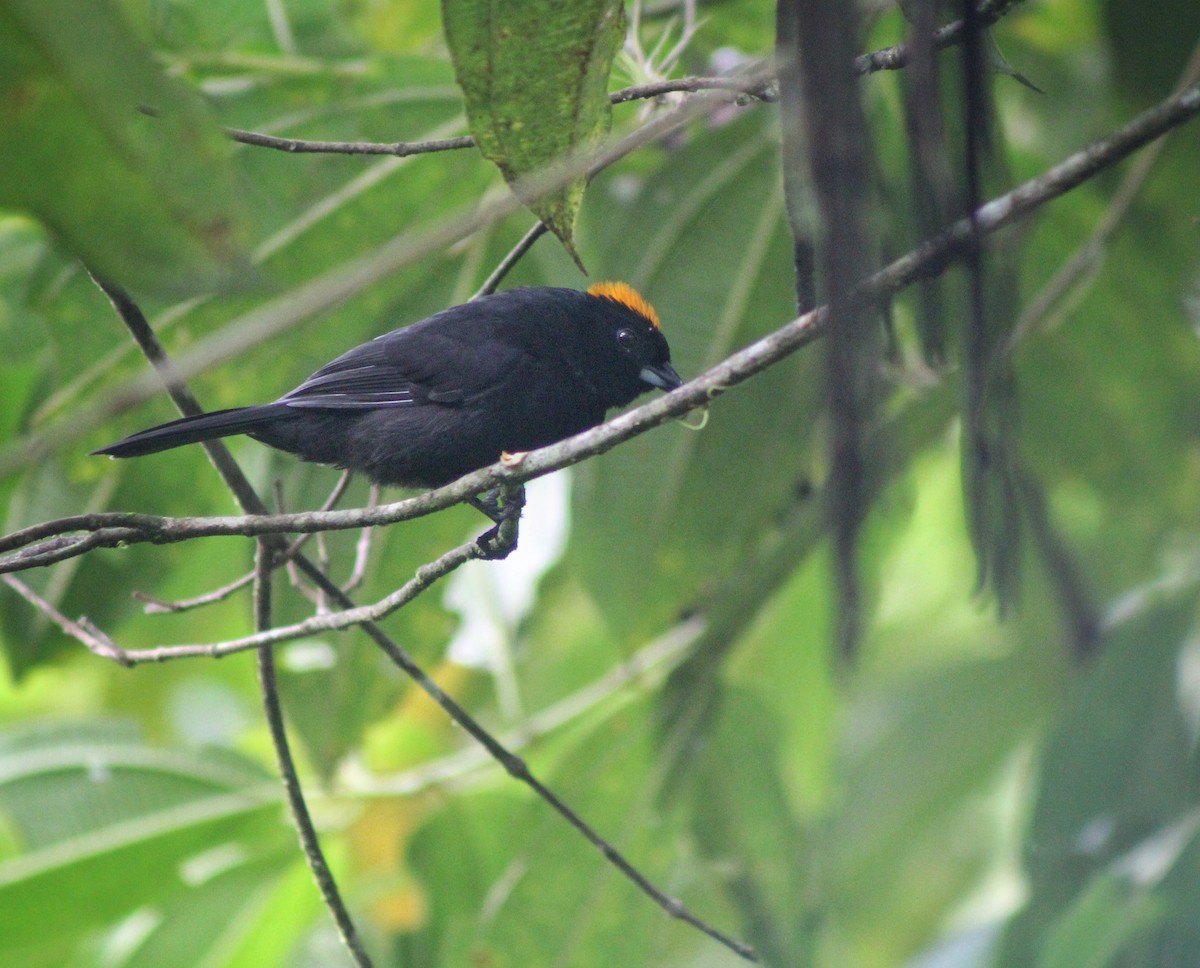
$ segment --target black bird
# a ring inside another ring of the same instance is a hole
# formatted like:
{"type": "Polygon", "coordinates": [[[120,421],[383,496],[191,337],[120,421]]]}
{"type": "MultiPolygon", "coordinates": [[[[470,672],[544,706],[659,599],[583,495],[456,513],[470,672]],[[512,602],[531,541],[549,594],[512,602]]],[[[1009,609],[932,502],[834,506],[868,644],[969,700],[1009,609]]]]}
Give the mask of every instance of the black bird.
{"type": "Polygon", "coordinates": [[[298,387],[272,403],[230,409],[179,419],[144,430],[92,453],[124,458],[149,454],[187,444],[243,433],[304,460],[362,472],[374,483],[414,488],[435,488],[497,461],[503,453],[522,452],[554,443],[603,422],[607,409],[625,405],[650,388],[673,389],[681,385],[654,309],[634,289],[622,282],[597,283],[585,292],[566,288],[526,287],[484,297],[444,311],[356,347],[317,371],[298,387]]]}

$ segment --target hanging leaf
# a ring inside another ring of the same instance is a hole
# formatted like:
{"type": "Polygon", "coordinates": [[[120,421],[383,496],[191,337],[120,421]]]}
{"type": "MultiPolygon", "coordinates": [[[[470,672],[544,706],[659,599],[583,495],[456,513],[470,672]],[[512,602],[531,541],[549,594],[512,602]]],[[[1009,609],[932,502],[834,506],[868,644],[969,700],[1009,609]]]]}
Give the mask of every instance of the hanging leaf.
{"type": "Polygon", "coordinates": [[[96,272],[135,292],[173,294],[196,292],[233,282],[248,266],[241,244],[233,184],[226,161],[228,145],[198,96],[168,79],[109,2],[77,4],[67,0],[13,0],[0,6],[0,152],[4,160],[4,177],[0,181],[0,205],[27,211],[49,227],[59,240],[96,272]]]}
{"type": "MultiPolygon", "coordinates": [[[[496,0],[442,0],[445,35],[464,96],[470,128],[483,155],[496,164],[510,185],[598,142],[609,129],[612,114],[606,86],[613,60],[624,33],[624,8],[611,0],[584,0],[566,5],[555,0],[530,0],[520,3],[503,3],[496,0]]],[[[522,196],[522,200],[555,233],[578,262],[573,243],[573,229],[587,179],[582,173],[561,188],[536,198],[522,196]]]]}

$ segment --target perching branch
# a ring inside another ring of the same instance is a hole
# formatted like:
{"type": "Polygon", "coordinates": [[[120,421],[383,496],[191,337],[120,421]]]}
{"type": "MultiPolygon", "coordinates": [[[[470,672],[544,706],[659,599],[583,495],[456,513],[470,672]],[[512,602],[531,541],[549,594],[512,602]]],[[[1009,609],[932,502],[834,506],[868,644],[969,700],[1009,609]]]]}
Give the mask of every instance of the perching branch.
{"type": "Polygon", "coordinates": [[[287,138],[235,128],[226,128],[226,132],[233,141],[253,146],[269,148],[290,153],[315,153],[353,155],[384,155],[400,157],[474,147],[474,139],[468,136],[413,142],[379,143],[369,142],[324,141],[287,138]]]}
{"type": "MultiPolygon", "coordinates": [[[[415,661],[373,621],[365,621],[360,627],[404,673],[445,711],[450,718],[487,751],[514,778],[526,784],[601,853],[619,871],[670,916],[682,920],[747,960],[755,960],[753,949],[691,913],[682,902],[662,892],[581,817],[534,776],[522,760],[510,752],[431,679],[415,661]]],[[[139,308],[120,290],[102,285],[122,319],[138,337],[139,344],[167,384],[170,393],[183,413],[197,406],[188,389],[177,380],[178,370],[171,366],[139,308]]],[[[472,557],[502,558],[516,546],[520,511],[525,499],[521,482],[501,483],[501,505],[507,512],[496,527],[470,546],[472,557]]],[[[244,508],[265,513],[262,503],[220,440],[205,442],[204,447],[244,508]]],[[[342,610],[354,608],[352,599],[301,553],[294,558],[305,574],[342,610]]],[[[333,880],[318,851],[312,852],[306,846],[306,856],[324,895],[328,894],[322,881],[333,880]]],[[[349,946],[355,937],[352,924],[348,932],[341,922],[349,920],[336,897],[329,907],[349,946]]],[[[259,540],[275,553],[286,553],[289,547],[280,534],[268,534],[259,540]]],[[[130,664],[127,653],[114,646],[97,650],[97,654],[122,664],[130,664]]],[[[304,812],[303,799],[297,786],[300,812],[304,812]]],[[[270,701],[268,686],[264,686],[264,701],[270,701]]],[[[265,562],[259,561],[256,574],[265,569],[265,562]]]]}
{"type": "MultiPolygon", "coordinates": [[[[290,514],[191,518],[170,518],[134,513],[102,513],[73,516],[24,528],[0,539],[0,573],[18,571],[76,557],[95,548],[137,543],[172,543],[197,537],[341,530],[406,521],[453,505],[498,484],[528,481],[606,451],[624,441],[706,404],[714,397],[791,354],[823,332],[826,310],[821,306],[735,353],[686,385],[569,440],[532,452],[516,463],[492,465],[442,488],[376,508],[290,514]]],[[[1095,142],[1035,178],[981,206],[975,214],[979,232],[997,231],[1129,156],[1132,152],[1200,114],[1200,84],[1195,84],[1137,117],[1119,130],[1095,142]]],[[[941,273],[970,241],[971,223],[962,220],[866,279],[856,290],[855,299],[867,303],[885,300],[916,280],[941,273]]]]}
{"type": "MultiPolygon", "coordinates": [[[[134,598],[144,603],[144,611],[148,614],[161,614],[182,612],[222,601],[253,582],[256,572],[252,570],[234,581],[204,594],[183,600],[167,601],[136,590],[132,593],[134,598]]],[[[312,534],[304,534],[276,557],[275,565],[284,564],[294,567],[292,560],[311,539],[312,534]]],[[[331,510],[341,499],[348,487],[352,474],[347,470],[340,477],[330,495],[322,505],[322,510],[331,510]]]]}
{"type": "MultiPolygon", "coordinates": [[[[349,261],[232,320],[174,360],[174,378],[182,380],[236,356],[339,305],[402,268],[428,256],[443,251],[523,208],[519,198],[539,197],[566,184],[580,175],[594,175],[637,149],[664,139],[693,121],[730,104],[737,96],[727,91],[711,91],[693,98],[676,108],[659,115],[626,136],[609,141],[595,150],[570,155],[548,169],[520,181],[513,191],[425,231],[402,232],[369,253],[349,261]]],[[[154,374],[146,374],[128,381],[121,389],[95,401],[84,411],[77,412],[0,451],[0,476],[39,460],[52,451],[102,425],[112,416],[161,393],[161,386],[154,374]]]]}
{"type": "MultiPolygon", "coordinates": [[[[237,128],[227,128],[226,132],[232,140],[244,144],[292,153],[310,153],[407,157],[413,155],[469,148],[475,145],[474,138],[470,136],[395,143],[327,141],[286,138],[237,128]]],[[[774,79],[768,72],[759,71],[750,74],[725,77],[689,77],[663,80],[626,88],[610,94],[612,104],[655,98],[670,93],[697,93],[707,91],[728,91],[740,97],[768,101],[774,100],[774,79]]]]}

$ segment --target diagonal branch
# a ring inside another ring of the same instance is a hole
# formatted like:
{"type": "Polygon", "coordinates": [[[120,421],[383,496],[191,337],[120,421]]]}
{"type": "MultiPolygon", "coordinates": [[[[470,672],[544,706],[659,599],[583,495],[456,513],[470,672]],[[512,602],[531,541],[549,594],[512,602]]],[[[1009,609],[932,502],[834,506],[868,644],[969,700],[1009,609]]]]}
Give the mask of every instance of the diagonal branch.
{"type": "MultiPolygon", "coordinates": [[[[734,354],[679,389],[568,440],[528,454],[516,465],[499,464],[477,471],[445,487],[377,508],[292,514],[189,518],[169,518],[140,514],[112,513],[79,515],[31,526],[0,539],[0,573],[23,570],[74,557],[96,548],[136,543],[172,543],[202,536],[267,534],[350,529],[411,519],[445,508],[499,484],[527,481],[578,462],[710,402],[712,398],[783,359],[823,333],[827,313],[824,306],[803,315],[734,354]]],[[[1134,151],[1200,114],[1200,84],[1194,84],[1114,132],[1074,154],[1037,177],[979,207],[974,223],[982,234],[997,231],[1129,156],[1134,151]]],[[[972,223],[965,218],[869,277],[856,290],[854,299],[869,303],[887,299],[915,281],[942,273],[971,241],[972,223]]]]}
{"type": "MultiPolygon", "coordinates": [[[[421,667],[372,620],[361,623],[362,629],[401,670],[516,779],[528,786],[604,856],[612,865],[667,914],[685,922],[747,960],[756,961],[753,949],[693,914],[682,902],[660,890],[567,804],[534,776],[521,758],[511,753],[427,675],[421,667]]],[[[188,412],[199,407],[171,364],[139,309],[120,289],[101,285],[159,373],[181,411],[188,412]]],[[[308,815],[298,786],[288,794],[309,863],[343,938],[356,958],[364,953],[313,835],[310,842],[304,826],[308,815]]],[[[519,481],[500,482],[502,505],[518,512],[504,517],[492,531],[470,546],[472,557],[502,558],[516,546],[520,507],[524,504],[523,486],[519,481]]],[[[204,444],[226,482],[246,509],[265,514],[265,507],[220,440],[204,444]]],[[[342,610],[355,608],[352,599],[302,553],[295,556],[296,565],[342,610]]],[[[280,534],[267,532],[260,539],[261,550],[255,567],[260,591],[266,589],[261,577],[269,571],[267,557],[286,553],[290,547],[280,534]]],[[[264,703],[272,702],[273,678],[268,645],[259,649],[259,668],[263,675],[264,703]]],[[[286,776],[290,758],[284,734],[276,737],[276,749],[286,776]]],[[[128,665],[125,652],[106,649],[98,655],[128,665]]],[[[420,591],[440,575],[431,575],[420,591]]]]}
{"type": "MultiPolygon", "coordinates": [[[[229,322],[173,361],[176,378],[184,380],[336,307],[405,266],[446,249],[522,208],[521,198],[540,197],[569,183],[581,174],[591,176],[642,147],[662,140],[695,120],[730,104],[737,96],[727,91],[710,91],[656,117],[629,134],[602,144],[598,149],[570,155],[548,169],[520,181],[513,191],[426,230],[404,231],[368,253],[348,261],[229,322]]],[[[0,450],[0,476],[32,463],[102,425],[110,417],[161,393],[160,380],[151,373],[129,380],[120,390],[12,445],[0,450]]]]}

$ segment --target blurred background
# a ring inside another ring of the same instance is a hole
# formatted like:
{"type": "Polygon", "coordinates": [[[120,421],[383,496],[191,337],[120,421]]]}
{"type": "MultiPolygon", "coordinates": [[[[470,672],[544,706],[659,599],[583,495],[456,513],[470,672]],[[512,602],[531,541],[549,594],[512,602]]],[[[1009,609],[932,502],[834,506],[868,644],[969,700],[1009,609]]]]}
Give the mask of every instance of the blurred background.
{"type": "MultiPolygon", "coordinates": [[[[384,622],[384,629],[660,887],[776,965],[882,968],[1191,966],[1200,963],[1198,800],[1200,501],[1200,129],[1194,123],[989,240],[987,294],[1003,350],[989,415],[1007,461],[999,485],[964,490],[964,328],[971,315],[968,276],[959,268],[889,304],[865,440],[869,504],[856,547],[862,633],[852,658],[838,650],[837,571],[824,517],[830,422],[820,341],[718,398],[701,430],[674,422],[531,486],[520,548],[505,563],[472,563],[384,622]]],[[[224,141],[217,125],[305,139],[390,142],[462,136],[468,129],[437,3],[420,0],[132,0],[73,13],[15,2],[0,9],[0,328],[0,501],[6,530],[100,509],[187,516],[237,513],[199,447],[118,463],[86,452],[175,413],[164,394],[122,407],[113,395],[148,367],[75,253],[131,291],[172,355],[247,334],[271,306],[293,306],[294,320],[191,379],[206,409],[271,400],[348,347],[469,297],[534,222],[524,210],[405,262],[324,312],[313,289],[343,269],[452,223],[508,191],[496,169],[471,148],[405,157],[290,153],[224,141]],[[130,97],[144,107],[136,134],[119,133],[130,97]],[[48,35],[71,57],[29,60],[48,35]]],[[[6,584],[0,591],[0,951],[22,966],[348,965],[287,822],[250,655],[123,668],[93,656],[6,584]]],[[[490,761],[358,631],[289,643],[277,649],[283,699],[310,801],[340,885],[378,965],[736,965],[739,958],[652,905],[544,804],[490,761]]],[[[796,316],[793,246],[781,169],[779,105],[751,99],[707,115],[599,173],[586,191],[574,238],[589,279],[551,236],[539,241],[503,285],[628,280],[656,306],[680,373],[689,378],[796,316]]],[[[1033,177],[1199,77],[1200,6],[1188,0],[1055,0],[1018,4],[989,31],[990,195],[1033,177]]],[[[126,649],[232,639],[254,630],[248,591],[177,614],[147,614],[137,595],[174,603],[226,586],[253,568],[250,540],[217,538],[110,550],[13,576],[68,618],[84,615],[126,649]]],[[[747,69],[773,54],[776,10],[763,0],[633,7],[608,87],[747,69]]],[[[873,72],[861,80],[872,145],[871,269],[928,236],[904,72],[873,72]]],[[[375,602],[487,522],[464,506],[374,532],[356,600],[375,602]]],[[[255,485],[290,510],[319,507],[339,476],[237,438],[229,446],[255,485]]],[[[960,168],[962,98],[954,50],[941,59],[948,167],[960,168]]],[[[862,4],[863,53],[903,41],[909,24],[889,3],[862,4]]],[[[352,573],[358,533],[330,533],[319,551],[337,581],[352,573]]],[[[677,102],[616,104],[612,128],[624,134],[677,102]]],[[[277,622],[299,621],[315,606],[278,578],[277,622]]],[[[343,505],[368,500],[356,481],[343,505]]]]}

